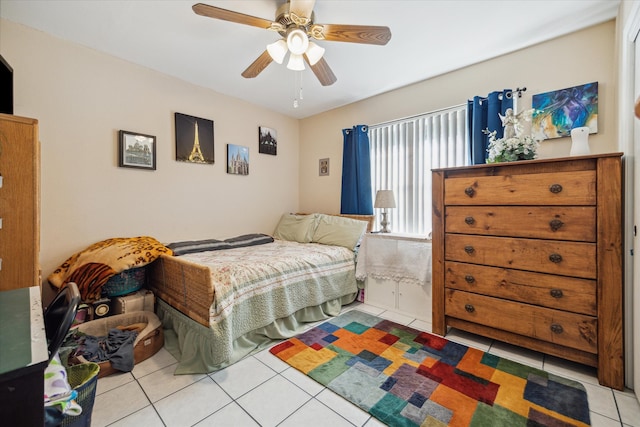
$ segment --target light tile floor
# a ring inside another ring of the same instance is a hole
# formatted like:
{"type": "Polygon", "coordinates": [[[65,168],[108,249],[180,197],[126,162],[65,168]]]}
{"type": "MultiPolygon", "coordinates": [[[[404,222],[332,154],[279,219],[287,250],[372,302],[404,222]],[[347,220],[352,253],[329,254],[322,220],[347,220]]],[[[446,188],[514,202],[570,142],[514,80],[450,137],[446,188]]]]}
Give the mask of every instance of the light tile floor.
{"type": "MultiPolygon", "coordinates": [[[[278,359],[265,350],[247,358],[223,370],[206,375],[173,375],[176,361],[164,348],[158,353],[137,365],[131,373],[116,374],[99,380],[93,413],[92,427],[111,426],[181,426],[215,427],[274,426],[288,427],[299,426],[359,426],[374,427],[383,425],[367,413],[278,359]]],[[[579,381],[586,386],[591,412],[591,421],[593,427],[640,427],[640,405],[631,391],[620,392],[598,385],[594,369],[463,332],[453,330],[447,335],[448,339],[579,381]]],[[[431,324],[426,322],[364,304],[354,303],[344,310],[356,308],[422,330],[431,331],[431,324]]]]}

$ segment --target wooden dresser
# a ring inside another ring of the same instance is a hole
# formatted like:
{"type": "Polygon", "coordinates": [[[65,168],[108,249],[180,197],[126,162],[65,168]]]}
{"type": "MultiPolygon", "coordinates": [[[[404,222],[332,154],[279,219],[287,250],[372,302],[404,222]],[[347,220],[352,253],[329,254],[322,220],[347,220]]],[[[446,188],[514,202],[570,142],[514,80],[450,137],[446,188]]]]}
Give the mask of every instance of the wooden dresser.
{"type": "Polygon", "coordinates": [[[600,384],[618,389],[624,388],[622,276],[622,153],[515,162],[433,170],[433,332],[444,336],[449,326],[595,367],[600,384]]]}
{"type": "Polygon", "coordinates": [[[0,261],[0,291],[24,287],[40,286],[39,248],[40,240],[40,150],[37,120],[4,114],[0,114],[0,261]]]}

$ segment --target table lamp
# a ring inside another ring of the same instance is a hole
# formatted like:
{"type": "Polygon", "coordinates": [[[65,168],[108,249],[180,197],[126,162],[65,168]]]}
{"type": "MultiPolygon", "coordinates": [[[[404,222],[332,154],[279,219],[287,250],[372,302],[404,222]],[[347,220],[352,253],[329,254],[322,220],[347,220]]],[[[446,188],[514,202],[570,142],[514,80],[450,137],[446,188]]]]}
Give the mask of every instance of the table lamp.
{"type": "Polygon", "coordinates": [[[383,208],[382,219],[380,224],[383,228],[379,231],[383,233],[388,233],[391,231],[388,227],[389,223],[387,219],[387,209],[396,207],[393,191],[391,190],[377,190],[376,197],[374,205],[375,208],[383,208]]]}

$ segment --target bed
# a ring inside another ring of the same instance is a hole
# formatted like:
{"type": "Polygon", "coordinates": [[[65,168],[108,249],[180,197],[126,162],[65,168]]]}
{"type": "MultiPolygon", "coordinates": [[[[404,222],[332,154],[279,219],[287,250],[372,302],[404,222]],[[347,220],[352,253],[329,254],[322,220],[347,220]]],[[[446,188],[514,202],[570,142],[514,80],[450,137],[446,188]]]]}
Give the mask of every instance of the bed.
{"type": "Polygon", "coordinates": [[[148,267],[148,286],[158,297],[156,311],[165,331],[165,346],[179,361],[175,374],[208,373],[223,368],[264,347],[276,339],[289,338],[304,329],[306,323],[322,320],[340,313],[342,306],[354,302],[359,288],[354,275],[357,245],[363,233],[371,230],[373,216],[309,214],[284,214],[280,220],[272,236],[257,234],[241,236],[233,239],[179,242],[168,245],[174,252],[174,256],[163,254],[148,267]]]}

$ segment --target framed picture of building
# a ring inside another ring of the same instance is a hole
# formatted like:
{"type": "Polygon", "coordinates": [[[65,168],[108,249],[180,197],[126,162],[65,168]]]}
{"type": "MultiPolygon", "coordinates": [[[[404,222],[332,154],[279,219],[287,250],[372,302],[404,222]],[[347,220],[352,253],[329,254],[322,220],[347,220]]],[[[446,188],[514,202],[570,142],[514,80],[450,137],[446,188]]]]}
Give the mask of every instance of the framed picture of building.
{"type": "Polygon", "coordinates": [[[245,146],[236,145],[232,144],[227,144],[227,173],[231,174],[242,175],[249,175],[249,148],[245,146]]]}
{"type": "Polygon", "coordinates": [[[125,167],[156,170],[156,137],[139,133],[119,130],[118,159],[118,166],[125,167]]]}
{"type": "Polygon", "coordinates": [[[214,122],[211,120],[192,116],[175,112],[175,119],[176,151],[176,160],[191,163],[214,164],[214,122]]]}
{"type": "Polygon", "coordinates": [[[277,130],[267,127],[261,126],[259,128],[259,153],[274,155],[277,155],[277,130]]]}

